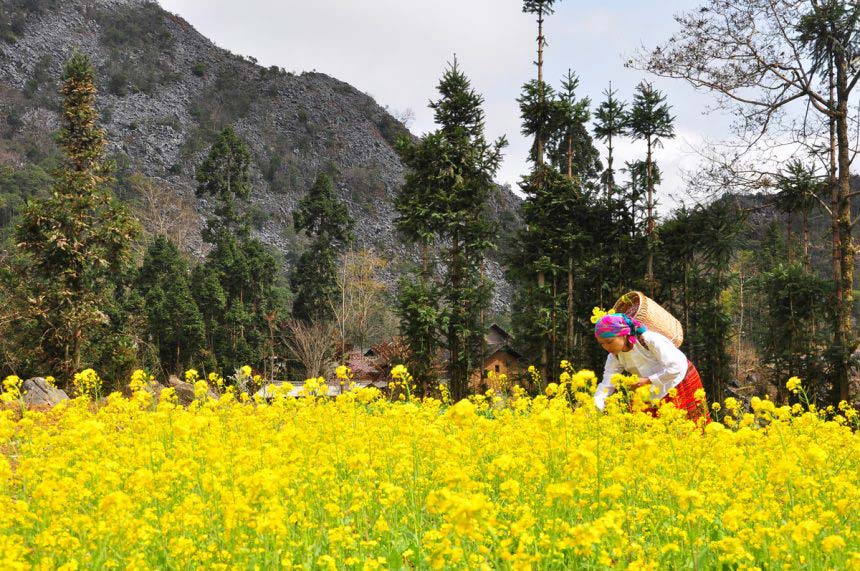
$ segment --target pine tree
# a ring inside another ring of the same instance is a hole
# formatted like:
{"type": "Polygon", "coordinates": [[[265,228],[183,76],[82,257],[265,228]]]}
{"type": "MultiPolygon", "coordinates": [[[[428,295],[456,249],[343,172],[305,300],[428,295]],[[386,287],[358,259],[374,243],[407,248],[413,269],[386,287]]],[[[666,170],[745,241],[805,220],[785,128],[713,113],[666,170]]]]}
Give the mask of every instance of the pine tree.
{"type": "Polygon", "coordinates": [[[250,180],[248,172],[250,161],[250,153],[246,144],[231,128],[227,127],[221,131],[202,164],[198,168],[196,174],[198,196],[210,195],[216,198],[215,216],[207,220],[203,233],[203,239],[210,243],[216,243],[221,233],[234,233],[243,237],[249,233],[248,219],[238,211],[236,200],[247,200],[250,193],[250,180]]]}
{"type": "Polygon", "coordinates": [[[637,87],[629,117],[629,132],[634,139],[645,140],[647,147],[646,163],[647,207],[647,224],[646,231],[648,251],[647,256],[646,281],[651,296],[655,287],[653,266],[654,262],[655,241],[654,190],[655,182],[653,174],[653,149],[662,147],[662,140],[674,138],[674,118],[670,113],[670,108],[666,102],[666,96],[656,89],[649,83],[643,81],[637,87]]]}
{"type": "MultiPolygon", "coordinates": [[[[469,376],[477,365],[484,343],[480,321],[491,297],[491,287],[481,270],[486,252],[493,246],[493,232],[487,216],[487,203],[493,188],[493,179],[501,160],[501,149],[507,144],[503,137],[492,143],[485,140],[483,98],[475,91],[455,61],[444,74],[438,86],[441,98],[431,104],[438,129],[417,143],[402,140],[399,149],[409,174],[399,196],[417,193],[426,200],[421,215],[407,210],[412,201],[406,197],[397,201],[398,226],[402,227],[412,221],[423,226],[410,232],[410,236],[431,236],[442,248],[441,259],[444,270],[442,288],[447,316],[444,335],[449,357],[448,369],[452,397],[459,399],[467,394],[469,376]]],[[[401,312],[400,317],[405,330],[413,329],[410,312],[401,312]]],[[[432,295],[416,297],[431,305],[423,311],[432,311],[432,295]]],[[[407,295],[401,290],[399,307],[404,308],[407,295]]],[[[432,292],[432,287],[425,287],[424,291],[432,292]]]]}
{"type": "Polygon", "coordinates": [[[137,276],[136,289],[145,302],[146,328],[150,340],[157,347],[160,363],[164,371],[179,374],[194,363],[205,343],[205,329],[202,315],[191,293],[188,265],[172,242],[160,234],[149,246],[137,276]]]}
{"type": "MultiPolygon", "coordinates": [[[[551,15],[554,11],[554,6],[558,0],[523,0],[523,13],[536,15],[538,25],[537,48],[538,58],[535,63],[538,73],[537,80],[530,83],[526,90],[532,89],[531,98],[539,106],[545,106],[552,98],[551,90],[543,79],[543,53],[547,43],[543,31],[544,22],[547,15],[551,15]]],[[[544,130],[546,123],[538,121],[534,124],[535,130],[531,134],[535,135],[534,155],[537,164],[542,164],[544,159],[544,146],[549,132],[544,130]]],[[[535,109],[529,116],[533,117],[540,117],[543,111],[535,109]]]]}
{"type": "MultiPolygon", "coordinates": [[[[535,327],[530,329],[550,335],[554,324],[555,300],[546,279],[548,273],[554,276],[559,269],[553,263],[553,256],[541,250],[540,244],[546,244],[545,250],[552,250],[553,246],[544,239],[553,237],[544,227],[544,219],[550,213],[547,207],[554,191],[547,185],[550,180],[557,180],[553,175],[551,168],[545,169],[545,146],[560,117],[560,109],[554,89],[543,80],[543,54],[547,43],[544,34],[545,17],[553,13],[554,0],[523,0],[523,13],[536,15],[538,27],[537,46],[538,60],[534,62],[537,68],[537,78],[526,83],[518,100],[520,108],[523,135],[535,138],[528,159],[535,165],[532,173],[523,178],[520,186],[532,203],[523,205],[524,225],[519,237],[520,242],[533,244],[539,249],[521,260],[525,266],[514,268],[512,274],[528,281],[530,271],[534,272],[531,279],[536,279],[536,285],[521,283],[524,289],[532,292],[532,296],[524,293],[520,298],[528,301],[527,307],[534,310],[535,327]]],[[[547,376],[549,357],[548,345],[543,345],[540,350],[542,375],[547,376]]],[[[518,332],[518,337],[532,337],[526,330],[518,332]]]]}
{"type": "Polygon", "coordinates": [[[607,168],[603,174],[602,179],[604,186],[607,200],[610,200],[615,190],[615,172],[613,168],[614,156],[613,140],[627,134],[628,118],[624,102],[615,98],[617,91],[613,90],[610,82],[609,88],[603,92],[605,99],[598,107],[595,114],[596,118],[593,130],[596,137],[607,145],[607,168]]]}
{"type": "MultiPolygon", "coordinates": [[[[201,313],[204,325],[205,343],[201,365],[206,369],[215,370],[219,368],[217,356],[215,352],[215,336],[222,324],[228,303],[227,294],[221,284],[220,273],[213,265],[204,263],[197,266],[191,272],[191,288],[194,299],[201,313]]],[[[236,363],[225,363],[226,366],[236,366],[236,363]]]]}
{"type": "Polygon", "coordinates": [[[408,366],[419,394],[425,394],[436,385],[438,374],[436,365],[439,349],[444,346],[442,333],[447,330],[448,316],[447,310],[443,305],[443,297],[440,286],[433,278],[423,276],[423,272],[416,275],[405,276],[398,281],[395,310],[400,322],[399,332],[409,349],[408,366]]]}
{"type": "Polygon", "coordinates": [[[274,312],[284,314],[283,309],[278,307],[277,284],[277,264],[273,255],[259,240],[251,237],[247,214],[241,210],[236,200],[246,201],[251,193],[249,173],[250,153],[245,142],[230,128],[224,128],[197,171],[197,196],[210,195],[216,197],[214,216],[207,220],[203,235],[205,241],[213,246],[203,266],[194,272],[192,291],[206,323],[207,351],[211,363],[222,369],[248,364],[261,366],[271,355],[271,336],[269,316],[274,312]]]}
{"type": "Polygon", "coordinates": [[[84,354],[88,343],[109,321],[108,313],[113,303],[117,280],[127,272],[132,256],[131,245],[139,234],[139,228],[123,207],[116,202],[108,186],[109,168],[103,158],[105,142],[104,132],[97,126],[96,93],[93,69],[86,55],[76,54],[66,64],[61,91],[63,98],[61,116],[63,125],[59,134],[59,141],[65,160],[56,175],[51,197],[29,203],[15,232],[21,252],[25,253],[28,266],[24,269],[31,302],[30,315],[39,334],[47,370],[61,372],[67,379],[85,365],[84,354]]]}
{"type": "Polygon", "coordinates": [[[438,177],[438,172],[445,167],[447,143],[440,131],[424,135],[419,145],[408,139],[399,139],[397,150],[407,168],[404,185],[395,197],[396,227],[408,242],[420,245],[422,254],[421,268],[398,281],[396,295],[396,309],[400,333],[409,349],[408,366],[420,392],[438,384],[436,361],[440,350],[444,345],[443,332],[447,330],[448,312],[444,304],[442,289],[438,281],[439,271],[435,256],[430,255],[439,235],[444,234],[445,226],[438,212],[438,197],[447,191],[444,180],[438,177]]]}
{"type": "MultiPolygon", "coordinates": [[[[557,339],[561,322],[566,321],[565,333],[564,358],[569,359],[573,357],[575,312],[575,260],[582,260],[586,254],[581,247],[591,240],[586,224],[589,217],[589,197],[595,191],[601,167],[598,152],[588,131],[587,124],[590,119],[590,98],[577,99],[576,93],[580,79],[569,69],[566,75],[562,80],[556,103],[556,112],[549,141],[549,159],[556,171],[565,175],[566,181],[558,179],[552,186],[555,190],[552,204],[545,219],[551,233],[557,236],[563,259],[557,260],[566,274],[566,302],[564,311],[556,310],[552,312],[554,324],[550,338],[554,363],[562,352],[557,339]]],[[[553,296],[557,298],[559,288],[556,284],[557,276],[553,275],[553,296]]],[[[560,302],[555,301],[552,308],[560,306],[560,302]]]]}
{"type": "Polygon", "coordinates": [[[817,203],[817,196],[823,191],[823,184],[815,174],[814,169],[806,166],[801,161],[793,160],[788,163],[785,168],[776,176],[776,183],[779,190],[777,196],[777,205],[787,216],[786,230],[787,234],[788,260],[789,264],[793,263],[794,249],[792,230],[793,214],[801,213],[803,263],[806,267],[810,268],[810,243],[808,215],[817,203]]]}
{"type": "Polygon", "coordinates": [[[557,170],[572,179],[576,179],[583,192],[589,194],[596,189],[595,184],[599,181],[601,165],[599,151],[595,148],[593,140],[586,126],[591,118],[590,106],[591,102],[590,98],[577,98],[576,91],[579,85],[579,78],[569,69],[562,81],[555,104],[556,110],[551,126],[554,127],[550,134],[548,144],[548,154],[550,162],[557,170]]]}
{"type": "Polygon", "coordinates": [[[294,227],[297,232],[305,232],[311,240],[309,248],[302,254],[290,276],[291,287],[294,294],[293,317],[305,322],[330,322],[334,316],[332,308],[338,295],[337,286],[336,265],[338,256],[353,240],[352,228],[354,224],[344,203],[336,196],[331,179],[324,173],[320,173],[306,196],[301,199],[294,214],[294,227]]]}
{"type": "Polygon", "coordinates": [[[533,137],[533,141],[528,159],[536,165],[543,165],[545,161],[545,150],[549,138],[560,118],[560,109],[554,88],[541,80],[532,80],[522,86],[522,94],[517,100],[520,107],[522,125],[521,132],[525,137],[533,137]]]}
{"type": "Polygon", "coordinates": [[[703,383],[710,399],[721,400],[732,370],[728,349],[732,319],[723,298],[730,285],[730,264],[738,246],[738,237],[743,217],[732,200],[722,199],[707,205],[701,205],[694,208],[680,208],[660,226],[661,239],[655,268],[660,281],[660,298],[667,309],[681,321],[685,331],[684,352],[701,371],[703,383]]]}

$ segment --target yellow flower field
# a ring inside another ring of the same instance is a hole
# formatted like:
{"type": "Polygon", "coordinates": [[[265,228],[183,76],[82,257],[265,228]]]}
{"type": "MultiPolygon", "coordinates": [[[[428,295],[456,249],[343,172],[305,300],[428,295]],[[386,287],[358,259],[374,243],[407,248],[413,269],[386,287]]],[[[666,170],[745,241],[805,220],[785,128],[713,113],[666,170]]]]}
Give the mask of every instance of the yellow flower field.
{"type": "Polygon", "coordinates": [[[589,403],[594,374],[586,371],[568,375],[533,400],[514,388],[509,396],[488,395],[450,405],[431,399],[385,400],[376,389],[361,389],[334,398],[277,396],[267,405],[226,392],[219,400],[207,399],[206,381],[199,381],[198,400],[187,409],[175,404],[168,389],[156,405],[138,375],[133,398],[112,394],[102,406],[82,396],[46,412],[22,412],[11,405],[0,414],[0,569],[800,569],[860,569],[860,445],[854,409],[828,411],[780,408],[765,400],[754,401],[755,413],[743,413],[732,400],[719,406],[726,420],[698,428],[665,406],[658,419],[615,404],[603,415],[589,403]]]}

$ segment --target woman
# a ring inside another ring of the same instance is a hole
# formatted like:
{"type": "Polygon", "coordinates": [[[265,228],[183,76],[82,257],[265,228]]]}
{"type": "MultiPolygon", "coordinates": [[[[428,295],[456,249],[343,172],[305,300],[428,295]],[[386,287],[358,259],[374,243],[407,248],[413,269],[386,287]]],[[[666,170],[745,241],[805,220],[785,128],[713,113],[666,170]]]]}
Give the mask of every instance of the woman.
{"type": "Polygon", "coordinates": [[[696,421],[704,414],[707,422],[711,422],[704,399],[696,400],[695,393],[702,388],[701,379],[695,367],[671,341],[660,333],[648,330],[644,325],[625,314],[606,314],[596,321],[595,336],[602,348],[608,352],[603,378],[597,387],[594,399],[597,407],[603,411],[606,398],[617,390],[612,383],[612,375],[625,372],[637,375],[640,381],[631,388],[637,388],[648,385],[652,386],[651,394],[656,406],[649,411],[656,415],[656,410],[661,403],[673,402],[677,408],[686,410],[688,419],[696,421]],[[675,389],[674,396],[670,396],[671,389],[675,389]]]}

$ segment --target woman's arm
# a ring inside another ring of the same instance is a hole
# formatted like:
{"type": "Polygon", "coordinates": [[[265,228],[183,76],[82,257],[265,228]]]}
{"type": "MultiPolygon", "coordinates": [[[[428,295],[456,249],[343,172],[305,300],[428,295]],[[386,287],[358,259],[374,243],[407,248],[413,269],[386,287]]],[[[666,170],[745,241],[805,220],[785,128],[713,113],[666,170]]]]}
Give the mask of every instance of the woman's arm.
{"type": "Polygon", "coordinates": [[[619,361],[614,355],[610,354],[607,357],[602,381],[597,386],[594,397],[594,402],[598,409],[603,410],[605,407],[605,400],[617,390],[612,383],[612,379],[613,375],[623,372],[619,361]]]}
{"type": "Polygon", "coordinates": [[[651,375],[646,380],[657,388],[656,394],[664,394],[684,380],[687,370],[688,362],[686,357],[667,337],[657,334],[648,335],[646,332],[649,350],[654,358],[661,364],[662,369],[651,375]]]}

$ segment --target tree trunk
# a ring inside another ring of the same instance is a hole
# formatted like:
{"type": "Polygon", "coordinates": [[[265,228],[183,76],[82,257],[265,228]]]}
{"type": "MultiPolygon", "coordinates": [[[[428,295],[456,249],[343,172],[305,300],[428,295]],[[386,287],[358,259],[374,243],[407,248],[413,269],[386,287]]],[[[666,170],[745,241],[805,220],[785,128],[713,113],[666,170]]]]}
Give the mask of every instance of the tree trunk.
{"type": "Polygon", "coordinates": [[[837,50],[834,55],[837,103],[836,124],[838,175],[838,221],[840,274],[838,279],[842,295],[842,299],[838,309],[837,328],[842,341],[836,348],[839,352],[839,360],[837,364],[836,395],[840,401],[849,399],[849,359],[854,346],[852,326],[854,255],[854,247],[851,232],[850,167],[848,129],[848,90],[847,63],[841,51],[837,50]]]}
{"type": "MultiPolygon", "coordinates": [[[[566,353],[565,357],[568,359],[572,358],[573,344],[573,308],[574,292],[573,263],[573,257],[568,251],[567,288],[567,316],[566,353]]],[[[568,168],[567,175],[571,181],[573,178],[573,157],[572,134],[570,131],[568,134],[567,164],[568,168]]]]}
{"type": "Polygon", "coordinates": [[[631,198],[630,202],[631,224],[631,238],[635,237],[636,227],[636,200],[637,188],[636,171],[635,168],[631,170],[631,198]]]}
{"type": "MultiPolygon", "coordinates": [[[[479,373],[481,381],[482,381],[485,375],[486,357],[487,359],[486,351],[487,347],[486,338],[487,329],[485,323],[485,309],[482,307],[480,314],[480,369],[479,373]]],[[[485,275],[485,266],[482,260],[480,267],[480,274],[483,282],[485,275]]]]}
{"type": "MultiPolygon", "coordinates": [[[[683,294],[684,316],[684,321],[685,335],[689,335],[690,325],[690,314],[689,291],[689,268],[687,263],[685,262],[683,267],[684,275],[683,294]]],[[[692,358],[694,355],[690,354],[692,358]]]]}
{"type": "Polygon", "coordinates": [[[605,188],[607,203],[611,200],[612,193],[614,186],[613,157],[612,135],[611,128],[608,137],[608,148],[607,165],[608,163],[607,172],[608,176],[607,177],[605,188]]]}
{"type": "Polygon", "coordinates": [[[572,137],[572,133],[568,131],[567,140],[567,175],[569,179],[573,179],[573,154],[572,137]]]}
{"type": "Polygon", "coordinates": [[[647,143],[646,175],[647,179],[647,223],[646,227],[647,237],[647,260],[646,281],[649,293],[648,295],[654,297],[654,280],[653,265],[654,243],[653,190],[652,167],[652,142],[649,136],[647,143]]]}
{"type": "MultiPolygon", "coordinates": [[[[543,28],[543,21],[544,23],[543,13],[541,12],[538,19],[538,60],[537,64],[538,70],[538,78],[541,101],[544,96],[543,89],[543,75],[542,71],[543,63],[543,49],[544,45],[543,28]]],[[[544,135],[542,126],[540,126],[536,134],[536,157],[538,165],[543,165],[544,161],[544,135]]]]}
{"type": "Polygon", "coordinates": [[[543,23],[544,21],[543,12],[540,12],[538,18],[538,36],[537,40],[538,44],[538,60],[537,64],[538,70],[538,81],[542,83],[543,73],[542,75],[543,57],[543,47],[544,43],[543,30],[543,23]]]}
{"type": "Polygon", "coordinates": [[[76,327],[73,333],[72,356],[70,379],[76,372],[80,372],[82,336],[82,330],[78,327],[76,327]]]}
{"type": "MultiPolygon", "coordinates": [[[[346,303],[347,273],[347,267],[350,262],[349,258],[345,258],[343,261],[342,300],[341,298],[341,332],[341,356],[340,360],[341,364],[346,364],[345,339],[345,329],[346,315],[345,311],[346,303]]],[[[351,257],[351,251],[346,255],[351,257]]]]}
{"type": "Polygon", "coordinates": [[[804,266],[807,270],[811,270],[810,245],[810,234],[808,216],[808,210],[804,209],[802,213],[803,256],[804,260],[803,259],[804,266]]]}
{"type": "Polygon", "coordinates": [[[569,254],[568,259],[567,284],[568,288],[567,295],[567,344],[566,348],[567,352],[566,358],[573,359],[574,335],[574,287],[573,264],[573,257],[569,254]]]}
{"type": "Polygon", "coordinates": [[[558,334],[557,330],[558,288],[558,277],[556,271],[553,269],[552,297],[551,326],[551,361],[552,367],[555,367],[558,361],[557,346],[557,342],[558,334]]]}
{"type": "Polygon", "coordinates": [[[739,279],[739,321],[736,346],[736,357],[735,378],[739,385],[740,382],[740,359],[742,343],[743,329],[744,306],[743,289],[744,283],[743,266],[741,263],[739,279]]]}
{"type": "MultiPolygon", "coordinates": [[[[548,353],[546,341],[542,339],[541,342],[541,373],[545,381],[547,379],[548,363],[548,353]]],[[[538,272],[538,290],[537,297],[542,300],[544,299],[545,277],[543,270],[538,272]]]]}
{"type": "Polygon", "coordinates": [[[449,351],[449,373],[452,397],[456,402],[466,397],[461,371],[463,347],[460,330],[462,325],[463,317],[462,298],[460,289],[461,285],[460,272],[461,268],[459,236],[458,228],[454,228],[452,239],[451,261],[453,265],[451,279],[452,309],[452,317],[448,329],[449,351]]]}
{"type": "Polygon", "coordinates": [[[429,246],[426,240],[422,240],[422,274],[425,279],[429,277],[429,246]]]}

